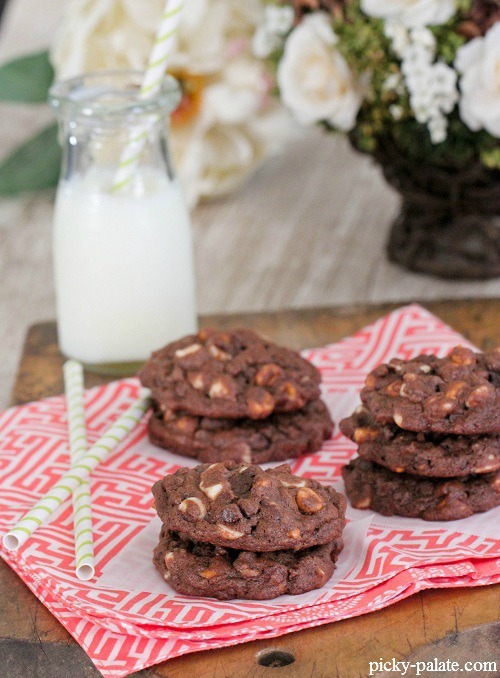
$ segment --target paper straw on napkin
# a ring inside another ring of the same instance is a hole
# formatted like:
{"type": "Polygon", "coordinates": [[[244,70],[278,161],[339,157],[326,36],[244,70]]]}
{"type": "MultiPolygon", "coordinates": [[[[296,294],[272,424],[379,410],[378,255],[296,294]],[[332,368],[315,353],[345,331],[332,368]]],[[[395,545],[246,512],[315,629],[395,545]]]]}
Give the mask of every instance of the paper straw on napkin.
{"type": "Polygon", "coordinates": [[[52,514],[83,482],[87,480],[90,473],[109,456],[112,451],[139,422],[150,405],[150,391],[142,388],[141,395],[117,420],[103,436],[87,451],[37,503],[34,507],[23,516],[14,527],[3,538],[3,545],[10,550],[15,550],[24,544],[27,540],[39,527],[45,523],[52,514]]]}
{"type": "MultiPolygon", "coordinates": [[[[88,447],[85,423],[85,415],[83,401],[84,382],[82,364],[75,360],[68,360],[63,367],[64,380],[67,405],[67,415],[69,435],[71,465],[74,466],[86,452],[88,447]]],[[[77,577],[82,580],[90,580],[95,573],[90,487],[88,477],[76,489],[73,494],[73,514],[74,526],[76,573],[77,577]]]]}
{"type": "MultiPolygon", "coordinates": [[[[159,90],[165,74],[167,63],[173,50],[180,22],[182,10],[185,0],[166,0],[160,23],[150,55],[139,94],[139,99],[146,99],[154,96],[159,90]]],[[[148,126],[139,126],[131,135],[130,139],[121,155],[118,170],[114,179],[113,190],[120,190],[130,182],[134,174],[148,135],[148,126]]]]}

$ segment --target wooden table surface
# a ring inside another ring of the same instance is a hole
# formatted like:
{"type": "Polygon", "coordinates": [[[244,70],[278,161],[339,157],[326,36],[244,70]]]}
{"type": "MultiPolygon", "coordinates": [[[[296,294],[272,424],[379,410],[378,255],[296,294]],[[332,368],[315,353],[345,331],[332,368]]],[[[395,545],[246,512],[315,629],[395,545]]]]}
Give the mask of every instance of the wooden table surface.
{"type": "MultiPolygon", "coordinates": [[[[500,585],[479,588],[425,591],[377,612],[264,641],[257,641],[233,647],[182,656],[135,675],[177,678],[271,678],[276,675],[292,678],[330,678],[337,676],[348,678],[368,675],[370,661],[425,657],[426,645],[432,643],[429,657],[477,659],[479,648],[483,647],[485,659],[496,659],[500,614],[500,585]],[[293,662],[283,668],[284,660],[293,662]],[[278,666],[264,666],[270,661],[278,666]]],[[[0,566],[0,673],[5,678],[61,678],[99,675],[85,654],[64,629],[2,560],[0,566]]],[[[322,345],[348,335],[394,308],[393,303],[379,306],[350,307],[265,314],[213,316],[201,318],[201,322],[222,328],[241,326],[251,327],[282,343],[297,349],[322,345]]],[[[58,350],[55,323],[33,325],[28,333],[13,393],[12,403],[18,404],[62,392],[62,357],[58,350]]],[[[425,303],[426,307],[484,350],[500,344],[500,301],[492,299],[425,303]]],[[[104,378],[86,374],[86,386],[103,383],[104,378]]]]}

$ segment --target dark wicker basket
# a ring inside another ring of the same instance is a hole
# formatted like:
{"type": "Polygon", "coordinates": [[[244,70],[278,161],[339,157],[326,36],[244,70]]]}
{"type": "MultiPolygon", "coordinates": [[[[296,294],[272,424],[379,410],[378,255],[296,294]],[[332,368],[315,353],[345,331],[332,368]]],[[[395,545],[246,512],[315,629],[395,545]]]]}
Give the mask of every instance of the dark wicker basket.
{"type": "Polygon", "coordinates": [[[386,180],[401,194],[402,200],[401,212],[393,224],[387,247],[389,259],[408,269],[450,279],[481,279],[492,278],[500,275],[500,171],[488,169],[480,161],[475,161],[465,168],[438,166],[417,163],[404,154],[391,138],[380,139],[379,146],[373,156],[381,166],[386,180]]]}

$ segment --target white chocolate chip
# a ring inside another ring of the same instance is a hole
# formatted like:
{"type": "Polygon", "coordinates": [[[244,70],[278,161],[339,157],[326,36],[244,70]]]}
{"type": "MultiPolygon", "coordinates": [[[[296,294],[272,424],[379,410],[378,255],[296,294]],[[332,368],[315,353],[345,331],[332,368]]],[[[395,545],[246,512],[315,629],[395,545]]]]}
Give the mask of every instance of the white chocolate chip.
{"type": "Polygon", "coordinates": [[[429,365],[423,364],[425,365],[421,365],[419,369],[420,369],[420,371],[424,373],[428,373],[431,372],[431,368],[429,365]]]}
{"type": "Polygon", "coordinates": [[[371,502],[371,498],[369,495],[359,499],[356,503],[353,503],[353,507],[357,509],[366,509],[370,508],[371,502]]]}
{"type": "Polygon", "coordinates": [[[244,577],[249,578],[257,577],[260,573],[259,570],[248,568],[249,567],[240,566],[238,569],[239,573],[244,577]]]}
{"type": "Polygon", "coordinates": [[[202,348],[200,344],[194,343],[184,348],[178,349],[176,350],[174,355],[178,358],[182,358],[188,355],[190,355],[197,352],[198,351],[202,348]]]}
{"type": "Polygon", "coordinates": [[[172,560],[174,557],[174,553],[172,552],[167,552],[164,557],[165,564],[168,564],[168,561],[172,560]]]}
{"type": "Polygon", "coordinates": [[[216,346],[214,345],[210,345],[208,350],[212,357],[217,358],[215,359],[226,361],[230,359],[231,357],[227,352],[223,351],[216,346]]]}
{"type": "Polygon", "coordinates": [[[216,499],[223,490],[223,483],[218,483],[213,485],[205,486],[202,480],[199,486],[200,490],[212,501],[216,499]]]}
{"type": "Polygon", "coordinates": [[[227,396],[229,394],[229,390],[223,382],[219,381],[216,381],[211,384],[209,391],[210,398],[214,398],[227,396]]]}
{"type": "Polygon", "coordinates": [[[393,416],[394,422],[395,422],[397,426],[402,427],[403,423],[403,417],[401,414],[397,413],[396,412],[393,416]]]}
{"type": "Polygon", "coordinates": [[[280,482],[284,487],[291,488],[300,488],[305,486],[306,485],[306,481],[302,479],[302,480],[295,481],[289,482],[291,481],[285,481],[281,479],[280,478],[280,482]]]}
{"type": "Polygon", "coordinates": [[[206,509],[201,499],[197,497],[188,497],[180,503],[178,507],[180,511],[185,512],[189,511],[191,509],[192,513],[194,508],[198,515],[198,519],[202,519],[206,514],[206,509]]]}
{"type": "Polygon", "coordinates": [[[221,524],[217,524],[217,529],[222,536],[227,539],[234,540],[241,538],[245,534],[221,524]]]}
{"type": "Polygon", "coordinates": [[[203,390],[204,388],[204,382],[203,375],[200,373],[196,373],[196,374],[190,377],[189,376],[189,381],[192,387],[197,390],[203,390]]]}

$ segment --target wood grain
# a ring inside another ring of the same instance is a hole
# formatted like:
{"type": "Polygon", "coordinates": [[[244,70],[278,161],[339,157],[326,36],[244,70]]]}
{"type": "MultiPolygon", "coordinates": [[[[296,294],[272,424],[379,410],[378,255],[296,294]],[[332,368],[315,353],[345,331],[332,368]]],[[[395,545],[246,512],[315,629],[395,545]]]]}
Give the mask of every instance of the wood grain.
{"type": "MultiPolygon", "coordinates": [[[[369,661],[378,661],[380,657],[404,659],[426,644],[436,642],[451,634],[448,644],[460,645],[460,633],[464,630],[500,621],[500,585],[474,589],[434,590],[420,593],[378,612],[271,639],[179,657],[140,673],[141,676],[161,676],[167,678],[271,678],[275,675],[290,678],[355,678],[368,675],[369,661]],[[259,661],[268,651],[288,652],[295,660],[285,668],[260,666],[259,661]]],[[[9,592],[9,596],[0,596],[0,660],[8,678],[60,678],[99,675],[86,656],[65,630],[3,561],[0,565],[0,590],[9,592]]],[[[394,308],[394,303],[375,306],[361,306],[261,314],[249,314],[202,317],[202,323],[224,328],[243,326],[252,327],[277,341],[298,349],[333,342],[355,331],[394,308]]],[[[13,402],[18,403],[62,392],[61,366],[63,359],[58,349],[55,323],[43,323],[34,326],[28,333],[13,394],[13,402]]],[[[470,300],[426,303],[426,307],[484,350],[500,343],[500,300],[470,300]]],[[[105,378],[86,374],[86,386],[104,382],[105,378]]],[[[490,642],[485,651],[494,659],[497,648],[490,642]]],[[[445,645],[436,647],[436,652],[445,652],[445,645]]]]}

